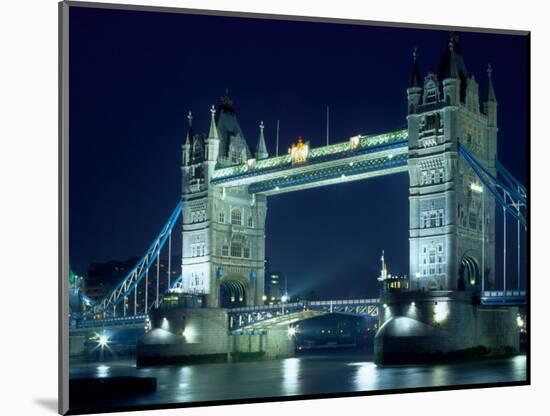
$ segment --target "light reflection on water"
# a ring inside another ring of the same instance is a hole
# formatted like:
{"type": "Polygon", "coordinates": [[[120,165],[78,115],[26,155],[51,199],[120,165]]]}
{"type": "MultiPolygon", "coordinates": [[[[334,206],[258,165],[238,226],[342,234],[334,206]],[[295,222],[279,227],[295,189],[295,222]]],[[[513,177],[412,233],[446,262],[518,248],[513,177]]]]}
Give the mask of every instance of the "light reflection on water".
{"type": "Polygon", "coordinates": [[[109,377],[110,373],[110,367],[106,365],[99,365],[96,372],[98,377],[100,378],[109,377]]]}
{"type": "Polygon", "coordinates": [[[352,363],[348,364],[348,365],[357,367],[356,373],[354,377],[354,383],[357,391],[362,391],[373,390],[376,386],[378,375],[377,369],[376,365],[372,362],[361,362],[359,363],[352,363]]]}
{"type": "Polygon", "coordinates": [[[284,395],[294,395],[299,394],[300,382],[300,373],[301,359],[297,358],[288,358],[283,360],[283,383],[282,381],[284,395]]]}
{"type": "MultiPolygon", "coordinates": [[[[155,377],[157,381],[157,391],[151,394],[108,402],[112,405],[137,405],[254,398],[291,395],[362,391],[483,383],[491,383],[526,380],[526,359],[524,355],[502,360],[490,360],[471,363],[416,366],[376,367],[369,353],[333,353],[313,354],[278,360],[250,362],[151,367],[144,368],[136,367],[131,362],[113,361],[109,362],[71,365],[70,377],[94,377],[127,376],[155,377]]],[[[102,405],[101,397],[93,405],[102,405]]]]}

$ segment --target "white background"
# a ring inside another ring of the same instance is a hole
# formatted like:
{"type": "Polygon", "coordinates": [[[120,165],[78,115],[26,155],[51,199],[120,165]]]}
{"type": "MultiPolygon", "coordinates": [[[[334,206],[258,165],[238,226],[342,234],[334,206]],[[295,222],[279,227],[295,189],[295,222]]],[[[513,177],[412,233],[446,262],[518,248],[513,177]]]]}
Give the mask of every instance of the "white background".
{"type": "MultiPolygon", "coordinates": [[[[57,5],[55,0],[2,1],[0,8],[0,317],[0,414],[42,415],[55,413],[57,390],[57,149],[57,90],[57,5]]],[[[548,133],[550,46],[547,3],[542,1],[398,1],[388,0],[375,2],[342,0],[328,2],[297,0],[273,0],[258,2],[242,0],[222,1],[209,0],[175,1],[135,1],[142,4],[300,15],[532,30],[532,195],[530,202],[532,209],[532,339],[532,386],[340,399],[157,411],[146,413],[153,415],[213,415],[302,414],[311,415],[335,413],[429,415],[495,415],[548,414],[550,390],[548,356],[550,352],[548,316],[550,309],[548,222],[550,137],[548,133]]]]}

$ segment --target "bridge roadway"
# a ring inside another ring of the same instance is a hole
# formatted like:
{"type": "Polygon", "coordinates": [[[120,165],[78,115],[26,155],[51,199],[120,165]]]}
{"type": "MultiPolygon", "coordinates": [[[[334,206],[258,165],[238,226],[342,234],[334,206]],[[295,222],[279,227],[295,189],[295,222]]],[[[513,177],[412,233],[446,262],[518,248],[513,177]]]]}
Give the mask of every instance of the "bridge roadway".
{"type": "MultiPolygon", "coordinates": [[[[266,329],[271,326],[294,323],[306,319],[330,313],[346,314],[373,318],[378,320],[379,308],[379,298],[366,298],[364,299],[334,300],[295,302],[271,305],[252,306],[228,309],[228,330],[233,331],[249,331],[266,329]]],[[[149,317],[144,314],[139,315],[115,317],[93,320],[82,320],[74,323],[69,330],[71,334],[107,329],[111,330],[134,329],[145,328],[149,317]]],[[[526,304],[526,291],[510,291],[485,291],[480,298],[481,304],[495,306],[522,306],[526,304]]]]}

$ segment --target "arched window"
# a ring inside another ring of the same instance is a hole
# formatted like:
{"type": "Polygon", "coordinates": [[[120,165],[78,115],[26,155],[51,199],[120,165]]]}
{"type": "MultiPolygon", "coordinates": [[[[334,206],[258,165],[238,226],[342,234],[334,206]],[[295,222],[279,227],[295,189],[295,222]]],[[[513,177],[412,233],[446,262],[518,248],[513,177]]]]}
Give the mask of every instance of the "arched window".
{"type": "Polygon", "coordinates": [[[232,241],[231,246],[231,257],[242,257],[242,245],[240,241],[232,241]]]}
{"type": "Polygon", "coordinates": [[[249,216],[247,222],[248,227],[252,228],[253,226],[253,217],[251,216],[249,216]]]}
{"type": "Polygon", "coordinates": [[[434,227],[436,226],[437,216],[436,212],[433,212],[433,210],[430,214],[430,227],[434,227]]]}
{"type": "Polygon", "coordinates": [[[242,225],[242,214],[241,209],[237,208],[233,208],[231,212],[231,224],[240,225],[242,225]]]}
{"type": "Polygon", "coordinates": [[[194,141],[193,148],[193,158],[196,160],[202,159],[203,153],[203,148],[202,141],[201,139],[197,139],[194,141]]]}

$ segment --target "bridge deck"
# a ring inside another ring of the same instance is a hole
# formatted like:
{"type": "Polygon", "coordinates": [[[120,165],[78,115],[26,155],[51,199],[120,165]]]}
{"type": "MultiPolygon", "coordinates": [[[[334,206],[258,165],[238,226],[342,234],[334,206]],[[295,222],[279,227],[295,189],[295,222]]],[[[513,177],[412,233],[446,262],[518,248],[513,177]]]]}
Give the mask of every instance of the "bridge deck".
{"type": "MultiPolygon", "coordinates": [[[[379,312],[379,298],[364,298],[362,299],[347,299],[285,303],[284,308],[282,304],[252,306],[228,309],[229,320],[228,325],[230,331],[263,329],[277,325],[288,324],[328,313],[341,313],[377,317],[379,312]]],[[[141,315],[93,320],[82,320],[70,329],[71,333],[103,329],[126,329],[144,327],[148,319],[147,315],[141,315]]],[[[526,291],[484,291],[481,296],[481,304],[491,306],[520,306],[526,304],[526,291]]]]}

